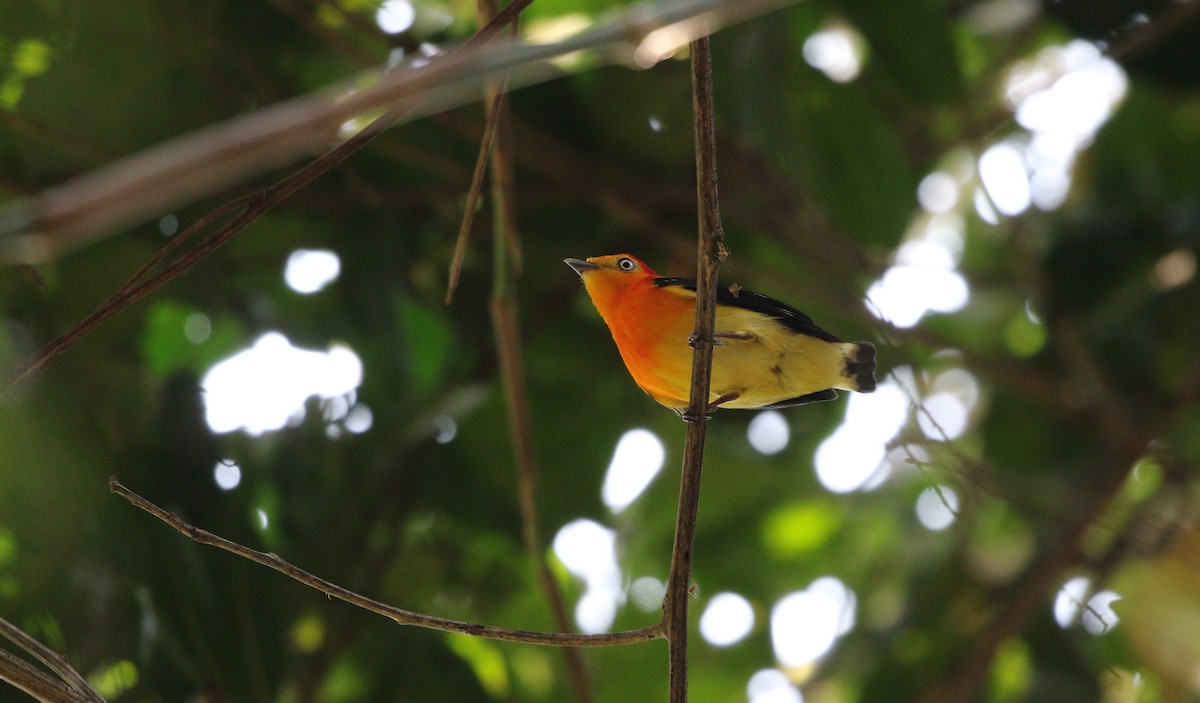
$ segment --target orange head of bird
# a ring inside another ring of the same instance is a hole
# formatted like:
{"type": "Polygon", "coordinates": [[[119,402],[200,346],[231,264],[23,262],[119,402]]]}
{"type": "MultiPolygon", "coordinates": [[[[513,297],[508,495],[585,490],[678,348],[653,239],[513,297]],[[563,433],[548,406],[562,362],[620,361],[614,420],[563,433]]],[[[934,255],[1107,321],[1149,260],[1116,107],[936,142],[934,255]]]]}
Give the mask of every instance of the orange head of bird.
{"type": "Polygon", "coordinates": [[[589,258],[585,260],[570,258],[564,260],[580,277],[597,308],[603,313],[626,291],[632,286],[649,281],[658,277],[657,273],[639,259],[629,254],[617,254],[589,258]]]}

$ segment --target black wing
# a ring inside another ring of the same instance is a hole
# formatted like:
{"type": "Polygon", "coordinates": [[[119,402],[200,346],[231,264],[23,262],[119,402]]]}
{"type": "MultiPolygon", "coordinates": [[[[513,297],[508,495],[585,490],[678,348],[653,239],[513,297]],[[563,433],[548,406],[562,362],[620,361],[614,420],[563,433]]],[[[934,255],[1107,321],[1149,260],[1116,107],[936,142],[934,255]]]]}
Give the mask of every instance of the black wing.
{"type": "Polygon", "coordinates": [[[816,392],[768,405],[763,407],[767,409],[781,409],[816,402],[821,402],[833,400],[838,397],[837,391],[832,389],[825,390],[816,392]]]}
{"type": "MultiPolygon", "coordinates": [[[[741,308],[764,314],[778,320],[791,330],[828,342],[842,342],[843,340],[817,326],[808,315],[784,303],[753,291],[741,290],[735,295],[724,286],[717,285],[717,304],[741,308]]],[[[677,277],[657,277],[652,280],[655,285],[661,287],[677,286],[695,292],[696,284],[694,279],[677,277]]]]}

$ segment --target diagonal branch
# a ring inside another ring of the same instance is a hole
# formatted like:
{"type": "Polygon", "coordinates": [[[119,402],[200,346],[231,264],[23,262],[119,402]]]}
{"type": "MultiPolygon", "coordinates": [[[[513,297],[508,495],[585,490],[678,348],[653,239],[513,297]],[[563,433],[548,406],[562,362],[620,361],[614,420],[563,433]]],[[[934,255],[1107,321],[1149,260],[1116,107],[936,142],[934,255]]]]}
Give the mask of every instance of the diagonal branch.
{"type": "Polygon", "coordinates": [[[54,679],[39,669],[5,650],[0,649],[0,680],[5,681],[43,703],[87,703],[93,699],[63,683],[54,679]]]}
{"type": "MultiPolygon", "coordinates": [[[[394,106],[353,136],[269,187],[235,199],[217,207],[163,247],[124,284],[89,315],[41,349],[0,387],[0,402],[5,401],[22,384],[34,378],[83,337],[119,311],[173,279],[202,258],[219,247],[266,212],[344,160],[415,109],[406,102],[394,106]],[[174,261],[156,275],[149,273],[188,237],[228,213],[237,213],[200,245],[174,261]]],[[[510,21],[533,0],[515,0],[481,29],[464,45],[463,51],[494,36],[505,23],[510,21]]],[[[4,253],[5,218],[21,211],[0,210],[0,256],[4,253]]],[[[118,163],[127,170],[135,170],[138,157],[118,163]]],[[[86,189],[86,182],[75,187],[86,189]]],[[[54,190],[42,197],[54,196],[54,190]]],[[[32,235],[45,239],[43,234],[32,235]]]]}
{"type": "Polygon", "coordinates": [[[689,405],[685,415],[689,422],[687,431],[671,569],[664,608],[664,622],[670,649],[670,702],[687,703],[688,623],[689,589],[707,423],[716,303],[717,270],[726,253],[718,206],[710,48],[708,38],[692,42],[691,51],[699,221],[697,264],[696,324],[694,336],[694,354],[689,405]]]}
{"type": "Polygon", "coordinates": [[[464,214],[456,240],[455,247],[450,266],[446,294],[443,303],[450,305],[454,296],[465,258],[468,239],[481,194],[483,181],[497,128],[497,121],[494,117],[504,103],[504,90],[499,90],[491,100],[488,109],[489,118],[486,123],[464,209],[464,214]]]}
{"type": "Polygon", "coordinates": [[[556,43],[532,45],[511,41],[487,42],[530,1],[514,0],[494,21],[461,47],[423,66],[409,66],[376,75],[374,83],[358,78],[339,87],[284,102],[175,139],[0,210],[0,253],[16,261],[34,262],[52,259],[120,228],[157,215],[325,147],[348,120],[385,108],[392,118],[385,126],[457,107],[477,100],[488,82],[499,75],[508,75],[511,87],[525,86],[562,76],[548,60],[579,51],[595,52],[607,62],[648,67],[672,54],[686,42],[729,24],[765,13],[796,0],[662,0],[628,8],[610,21],[556,43]]]}
{"type": "Polygon", "coordinates": [[[593,635],[543,632],[512,629],[471,623],[428,615],[391,606],[340,586],[310,573],[271,553],[261,552],[194,526],[130,490],[113,477],[109,478],[110,491],[122,497],[138,508],[163,521],[185,536],[197,543],[216,547],[272,569],[328,596],[380,615],[400,624],[497,640],[560,647],[603,647],[638,643],[663,638],[663,629],[661,623],[635,630],[593,635]]]}
{"type": "Polygon", "coordinates": [[[70,663],[67,658],[46,646],[30,635],[3,618],[0,618],[0,635],[8,639],[41,662],[62,679],[70,689],[79,694],[79,699],[93,703],[104,703],[103,698],[90,686],[86,680],[70,663]]]}

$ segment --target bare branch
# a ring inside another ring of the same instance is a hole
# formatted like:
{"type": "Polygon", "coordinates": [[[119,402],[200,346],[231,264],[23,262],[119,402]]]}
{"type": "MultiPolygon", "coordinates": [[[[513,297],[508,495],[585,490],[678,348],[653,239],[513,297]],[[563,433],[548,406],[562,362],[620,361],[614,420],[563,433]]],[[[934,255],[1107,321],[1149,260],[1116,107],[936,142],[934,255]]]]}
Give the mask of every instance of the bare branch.
{"type": "Polygon", "coordinates": [[[385,107],[392,118],[385,126],[446,110],[478,100],[489,81],[500,75],[508,75],[512,87],[529,85],[563,75],[546,60],[578,51],[598,52],[610,62],[647,66],[670,55],[687,41],[714,32],[718,27],[772,10],[794,0],[669,0],[632,7],[609,22],[557,43],[531,46],[508,40],[481,45],[528,2],[517,0],[497,16],[498,22],[458,49],[425,65],[409,65],[379,74],[371,85],[357,77],[352,83],[288,101],[182,136],[0,210],[0,252],[12,260],[31,262],[50,260],[119,228],[158,215],[338,141],[339,128],[351,119],[385,107]]]}
{"type": "MultiPolygon", "coordinates": [[[[196,262],[219,247],[275,205],[283,201],[364,146],[406,114],[407,107],[399,105],[387,111],[353,136],[266,189],[234,199],[211,211],[163,247],[124,284],[89,315],[41,349],[0,387],[0,402],[4,401],[23,383],[35,377],[84,336],[120,310],[173,279],[196,262]],[[197,248],[182,256],[157,274],[149,277],[149,272],[185,240],[226,214],[237,213],[197,248]]],[[[503,23],[510,21],[533,0],[515,0],[464,44],[464,50],[495,35],[503,23]]],[[[23,217],[19,209],[0,210],[0,261],[6,260],[4,233],[10,216],[23,217]]]]}
{"type": "Polygon", "coordinates": [[[357,593],[307,572],[274,554],[258,551],[194,526],[125,487],[114,477],[109,478],[110,491],[122,497],[138,508],[163,521],[185,536],[197,543],[216,547],[272,569],[328,596],[380,615],[400,624],[497,640],[560,647],[603,647],[637,643],[664,638],[662,623],[635,630],[592,635],[568,633],[554,633],[512,629],[441,618],[398,608],[357,593]]]}

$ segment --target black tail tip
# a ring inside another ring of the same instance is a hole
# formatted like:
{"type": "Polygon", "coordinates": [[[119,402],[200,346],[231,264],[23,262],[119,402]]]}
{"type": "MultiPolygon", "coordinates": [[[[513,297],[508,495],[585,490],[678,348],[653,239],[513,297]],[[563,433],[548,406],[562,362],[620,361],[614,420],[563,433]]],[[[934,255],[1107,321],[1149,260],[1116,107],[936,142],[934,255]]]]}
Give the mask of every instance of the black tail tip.
{"type": "Polygon", "coordinates": [[[863,341],[853,343],[853,349],[847,356],[845,374],[855,381],[857,392],[870,393],[876,390],[876,381],[875,377],[876,365],[876,350],[874,344],[863,341]]]}

